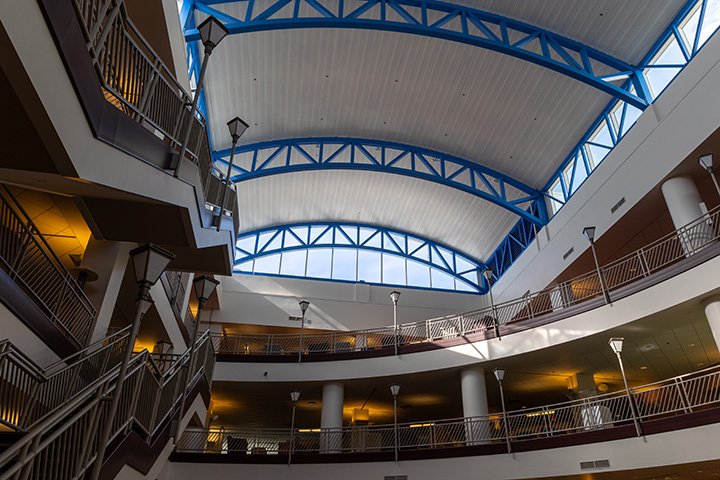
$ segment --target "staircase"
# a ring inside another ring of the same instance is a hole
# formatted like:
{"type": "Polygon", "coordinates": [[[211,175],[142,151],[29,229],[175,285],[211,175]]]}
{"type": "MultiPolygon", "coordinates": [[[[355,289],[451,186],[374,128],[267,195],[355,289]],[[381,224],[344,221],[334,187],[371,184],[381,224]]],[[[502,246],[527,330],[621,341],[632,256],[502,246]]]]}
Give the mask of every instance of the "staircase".
{"type": "MultiPolygon", "coordinates": [[[[18,304],[10,290],[19,289],[29,297],[41,316],[45,316],[68,344],[68,348],[64,349],[65,355],[86,345],[89,338],[96,314],[95,308],[77,284],[72,276],[50,248],[38,229],[7,187],[0,188],[0,275],[4,281],[0,295],[7,304],[18,304]]],[[[27,315],[16,312],[40,337],[46,340],[48,330],[42,325],[32,324],[27,315]]],[[[23,309],[20,305],[15,309],[23,309]]]]}
{"type": "MultiPolygon", "coordinates": [[[[18,433],[0,437],[0,452],[6,446],[0,457],[0,479],[73,480],[83,478],[98,458],[98,437],[108,419],[108,411],[119,369],[119,364],[128,336],[127,328],[45,370],[41,369],[8,342],[3,342],[0,357],[0,423],[18,433]]],[[[191,391],[197,384],[209,390],[215,357],[207,331],[196,343],[195,369],[188,376],[190,349],[167,364],[158,364],[148,351],[144,350],[131,359],[118,410],[113,422],[110,445],[116,447],[130,434],[138,436],[149,446],[157,442],[161,432],[169,432],[169,427],[179,408],[184,388],[191,391]]],[[[114,452],[110,447],[102,461],[106,465],[114,452]]]]}

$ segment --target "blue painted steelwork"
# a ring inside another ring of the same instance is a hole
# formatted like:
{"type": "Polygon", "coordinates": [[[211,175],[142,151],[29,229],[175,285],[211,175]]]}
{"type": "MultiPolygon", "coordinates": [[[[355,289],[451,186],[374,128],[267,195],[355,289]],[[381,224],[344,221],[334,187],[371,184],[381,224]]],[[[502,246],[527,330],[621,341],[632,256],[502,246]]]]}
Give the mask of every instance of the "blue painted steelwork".
{"type": "MultiPolygon", "coordinates": [[[[558,170],[549,180],[543,189],[550,201],[551,216],[559,210],[572,196],[633,125],[642,112],[626,102],[619,100],[615,100],[610,102],[563,162],[558,170]]],[[[666,29],[640,63],[644,87],[649,93],[651,101],[655,101],[672,80],[695,56],[703,45],[712,35],[712,30],[702,28],[710,21],[717,22],[717,18],[711,19],[707,14],[710,7],[716,16],[720,10],[720,0],[689,0],[666,29]]],[[[633,88],[628,82],[625,87],[633,88]]]]}
{"type": "Polygon", "coordinates": [[[494,277],[496,281],[507,271],[514,262],[535,239],[538,229],[534,224],[523,218],[521,218],[502,241],[493,254],[485,262],[488,268],[492,270],[494,277]]]}
{"type": "MultiPolygon", "coordinates": [[[[235,149],[233,170],[230,174],[232,181],[237,182],[267,175],[309,170],[344,169],[377,171],[411,176],[440,183],[480,197],[496,204],[540,226],[546,224],[547,216],[543,195],[537,190],[494,170],[476,163],[447,154],[419,147],[392,142],[351,138],[319,137],[270,141],[240,146],[235,149]]],[[[214,153],[214,160],[227,166],[230,148],[214,153]]]]}
{"type": "MultiPolygon", "coordinates": [[[[355,0],[351,2],[343,0],[272,0],[265,2],[226,0],[193,0],[192,7],[203,14],[214,16],[224,24],[232,34],[282,29],[307,28],[347,28],[381,30],[428,36],[471,45],[505,54],[536,64],[585,83],[641,109],[646,107],[650,100],[643,85],[641,71],[635,66],[576,41],[541,28],[506,17],[466,6],[434,0],[355,0]],[[210,5],[235,2],[243,11],[238,17],[226,14],[210,5]],[[617,81],[627,79],[634,89],[618,86],[617,81]]],[[[192,42],[200,38],[196,28],[185,28],[186,41],[192,42]]]]}
{"type": "MultiPolygon", "coordinates": [[[[249,274],[282,274],[282,258],[274,265],[272,271],[257,271],[258,267],[254,261],[266,257],[296,251],[323,249],[330,255],[330,249],[347,249],[372,252],[399,257],[405,261],[404,284],[385,281],[386,274],[380,262],[381,282],[374,282],[363,277],[357,262],[354,277],[343,281],[362,281],[386,285],[423,287],[423,282],[413,281],[408,273],[408,260],[424,267],[429,282],[433,271],[452,277],[455,281],[455,288],[439,288],[449,290],[472,291],[486,294],[487,288],[482,273],[486,268],[483,263],[440,243],[404,232],[388,228],[369,225],[332,222],[310,222],[305,223],[275,226],[240,234],[236,244],[236,256],[234,272],[249,274]]],[[[305,255],[303,272],[291,276],[337,280],[330,270],[327,275],[315,276],[309,274],[309,259],[305,255]]],[[[437,288],[429,284],[427,288],[437,288]]]]}

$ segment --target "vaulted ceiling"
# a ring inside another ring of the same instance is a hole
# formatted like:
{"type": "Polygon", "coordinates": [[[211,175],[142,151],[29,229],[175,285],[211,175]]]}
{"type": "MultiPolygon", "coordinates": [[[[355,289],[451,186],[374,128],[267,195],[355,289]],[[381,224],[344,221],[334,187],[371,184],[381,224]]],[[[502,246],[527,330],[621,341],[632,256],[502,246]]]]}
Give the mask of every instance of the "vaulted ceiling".
{"type": "MultiPolygon", "coordinates": [[[[206,79],[206,92],[213,147],[217,151],[231,146],[225,123],[237,114],[251,125],[240,143],[303,137],[355,137],[391,141],[433,149],[488,166],[540,190],[612,97],[582,82],[530,62],[485,49],[441,39],[396,32],[342,28],[309,28],[253,32],[228,36],[213,54],[206,79]]],[[[338,170],[277,174],[238,183],[241,231],[304,221],[354,221],[400,229],[444,243],[483,261],[491,254],[519,217],[473,195],[429,182],[393,174],[338,170]]],[[[533,1],[453,0],[457,3],[513,18],[568,37],[635,65],[640,61],[684,4],[683,0],[541,0],[533,1]]],[[[211,6],[230,15],[240,15],[247,2],[229,2],[211,6]]],[[[197,23],[206,16],[197,12],[197,23]]]]}

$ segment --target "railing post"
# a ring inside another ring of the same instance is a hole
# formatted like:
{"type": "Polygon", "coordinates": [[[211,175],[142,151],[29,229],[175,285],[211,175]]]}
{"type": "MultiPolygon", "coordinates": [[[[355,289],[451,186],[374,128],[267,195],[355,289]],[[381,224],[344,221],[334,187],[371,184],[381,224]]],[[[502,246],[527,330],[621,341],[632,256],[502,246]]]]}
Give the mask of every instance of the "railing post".
{"type": "Polygon", "coordinates": [[[642,249],[641,247],[637,252],[638,260],[643,273],[643,276],[647,276],[651,273],[650,272],[645,256],[643,247],[642,249]]]}
{"type": "MultiPolygon", "coordinates": [[[[142,368],[140,373],[138,376],[137,383],[133,391],[131,399],[131,403],[129,413],[130,418],[135,418],[135,412],[137,407],[137,403],[140,395],[140,391],[146,374],[147,368],[142,368]]],[[[128,433],[131,427],[131,422],[129,422],[125,429],[125,433],[128,433]]]]}
{"type": "Polygon", "coordinates": [[[162,62],[158,57],[153,64],[152,71],[150,78],[143,86],[143,93],[138,105],[137,111],[135,115],[138,122],[141,123],[146,116],[146,109],[147,105],[154,95],[156,88],[157,79],[161,75],[159,70],[162,65],[162,62]]]}
{"type": "Polygon", "coordinates": [[[550,425],[549,416],[549,411],[545,405],[542,409],[543,422],[545,427],[546,432],[546,436],[550,437],[553,436],[552,431],[552,429],[550,425]]]}
{"type": "Polygon", "coordinates": [[[676,377],[674,380],[674,383],[682,404],[685,413],[692,413],[692,408],[690,400],[686,390],[684,382],[680,379],[676,377]]]}

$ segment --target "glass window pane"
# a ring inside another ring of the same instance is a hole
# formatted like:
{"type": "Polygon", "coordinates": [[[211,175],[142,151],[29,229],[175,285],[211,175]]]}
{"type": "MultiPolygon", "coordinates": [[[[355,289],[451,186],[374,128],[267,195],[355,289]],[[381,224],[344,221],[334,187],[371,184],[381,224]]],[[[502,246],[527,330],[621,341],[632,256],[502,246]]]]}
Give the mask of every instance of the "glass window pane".
{"type": "Polygon", "coordinates": [[[381,270],[380,266],[381,262],[380,253],[371,251],[366,251],[360,250],[358,253],[358,280],[373,283],[381,283],[381,270]]]}
{"type": "Polygon", "coordinates": [[[456,280],[456,290],[460,291],[473,292],[477,292],[477,288],[474,287],[460,280],[456,280]]]}
{"type": "Polygon", "coordinates": [[[686,63],[684,57],[675,37],[672,36],[669,42],[665,44],[656,57],[649,63],[652,65],[682,65],[686,63]]]}
{"type": "Polygon", "coordinates": [[[452,290],[455,288],[454,279],[455,278],[442,271],[433,268],[431,271],[432,283],[432,287],[435,288],[452,290]]]}
{"type": "Polygon", "coordinates": [[[430,267],[415,261],[409,260],[407,262],[407,284],[411,286],[426,287],[430,287],[430,267]]]}
{"type": "Polygon", "coordinates": [[[389,284],[404,285],[406,284],[405,269],[405,260],[398,256],[382,253],[383,267],[383,275],[382,282],[389,284]]]}
{"type": "Polygon", "coordinates": [[[307,277],[324,278],[331,278],[331,265],[332,249],[313,249],[308,250],[307,271],[307,277]]]}
{"type": "Polygon", "coordinates": [[[672,81],[679,72],[681,68],[669,67],[663,68],[647,68],[644,72],[649,86],[654,98],[657,98],[671,81],[672,81]]]}
{"type": "Polygon", "coordinates": [[[720,0],[708,0],[701,30],[698,46],[699,49],[710,37],[717,29],[720,25],[720,0]]]}
{"type": "Polygon", "coordinates": [[[240,238],[236,243],[237,248],[244,250],[247,252],[254,253],[256,237],[254,235],[249,237],[240,238]]]}
{"type": "Polygon", "coordinates": [[[355,281],[357,279],[356,268],[356,259],[357,251],[353,249],[336,248],[334,251],[332,277],[334,279],[355,281]]]}
{"type": "Polygon", "coordinates": [[[275,254],[266,256],[255,259],[255,273],[263,273],[278,274],[280,265],[280,254],[275,254]]]}
{"type": "Polygon", "coordinates": [[[686,19],[681,26],[680,29],[681,32],[686,45],[689,51],[693,48],[695,37],[697,32],[698,24],[700,13],[700,5],[698,5],[686,19]]]}
{"type": "Polygon", "coordinates": [[[633,126],[639,117],[641,115],[642,111],[632,106],[628,105],[626,108],[624,124],[623,125],[623,130],[620,135],[623,135],[633,126]]]}
{"type": "Polygon", "coordinates": [[[586,144],[586,153],[589,162],[595,169],[607,155],[611,149],[590,144],[586,144]]]}
{"type": "Polygon", "coordinates": [[[239,272],[253,273],[254,260],[248,260],[250,261],[246,261],[239,264],[234,267],[234,271],[239,272]]]}
{"type": "Polygon", "coordinates": [[[291,251],[283,253],[282,256],[281,268],[280,273],[284,275],[303,276],[305,275],[305,269],[307,253],[307,250],[299,250],[295,251],[291,251]]]}

